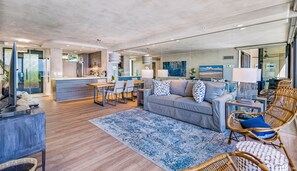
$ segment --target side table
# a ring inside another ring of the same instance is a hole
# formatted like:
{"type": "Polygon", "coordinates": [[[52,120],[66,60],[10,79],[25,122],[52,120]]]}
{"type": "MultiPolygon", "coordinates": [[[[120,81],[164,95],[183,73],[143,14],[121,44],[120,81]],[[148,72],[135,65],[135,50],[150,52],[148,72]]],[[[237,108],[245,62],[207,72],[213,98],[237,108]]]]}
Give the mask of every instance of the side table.
{"type": "Polygon", "coordinates": [[[137,106],[142,106],[144,105],[145,97],[149,96],[151,93],[151,89],[138,89],[137,98],[137,106]]]}
{"type": "Polygon", "coordinates": [[[246,107],[251,109],[255,109],[259,111],[257,112],[263,112],[264,110],[264,104],[260,103],[256,103],[254,102],[250,104],[241,103],[235,100],[229,100],[231,101],[227,101],[225,104],[225,114],[226,120],[227,122],[228,115],[229,115],[231,111],[231,107],[233,106],[238,107],[246,107]]]}

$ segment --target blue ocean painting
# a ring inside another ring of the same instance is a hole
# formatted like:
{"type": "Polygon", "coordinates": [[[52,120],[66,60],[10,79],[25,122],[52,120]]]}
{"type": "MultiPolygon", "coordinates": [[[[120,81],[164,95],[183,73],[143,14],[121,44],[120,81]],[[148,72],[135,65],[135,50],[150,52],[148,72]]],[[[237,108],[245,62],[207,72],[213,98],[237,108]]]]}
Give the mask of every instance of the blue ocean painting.
{"type": "Polygon", "coordinates": [[[163,62],[163,69],[167,69],[168,71],[168,75],[171,76],[182,77],[186,77],[186,61],[173,61],[169,62],[163,62]]]}
{"type": "Polygon", "coordinates": [[[199,66],[199,73],[200,79],[223,79],[223,65],[211,65],[207,66],[199,66]]]}

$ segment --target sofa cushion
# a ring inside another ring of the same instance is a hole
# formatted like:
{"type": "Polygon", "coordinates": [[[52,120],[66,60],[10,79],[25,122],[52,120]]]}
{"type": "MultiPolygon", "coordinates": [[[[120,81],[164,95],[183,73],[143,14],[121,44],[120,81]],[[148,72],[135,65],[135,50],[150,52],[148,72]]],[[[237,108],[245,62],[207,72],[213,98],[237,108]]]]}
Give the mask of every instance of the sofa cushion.
{"type": "Polygon", "coordinates": [[[193,97],[192,91],[194,84],[198,81],[188,81],[185,92],[185,95],[183,96],[188,97],[193,97]]]}
{"type": "Polygon", "coordinates": [[[148,97],[147,98],[148,102],[154,103],[162,105],[171,106],[173,107],[174,105],[174,101],[182,97],[177,95],[160,96],[158,96],[152,95],[148,97]]]}
{"type": "Polygon", "coordinates": [[[176,99],[174,103],[174,107],[191,111],[205,114],[210,115],[212,115],[212,105],[208,102],[204,101],[200,103],[198,103],[192,98],[194,97],[184,97],[176,99]]]}
{"type": "Polygon", "coordinates": [[[170,81],[159,81],[155,80],[153,81],[154,91],[154,95],[159,96],[165,96],[170,95],[170,81]]]}
{"type": "Polygon", "coordinates": [[[204,99],[209,102],[212,103],[212,100],[221,96],[222,96],[225,90],[225,84],[223,83],[207,82],[205,83],[206,87],[205,97],[204,99]]]}
{"type": "Polygon", "coordinates": [[[172,80],[170,83],[170,93],[173,94],[179,95],[181,96],[185,96],[185,90],[187,86],[188,82],[187,80],[172,80]]]}
{"type": "Polygon", "coordinates": [[[193,96],[193,97],[197,103],[201,103],[204,99],[205,95],[205,86],[203,82],[201,81],[197,81],[194,85],[192,90],[193,96]]]}

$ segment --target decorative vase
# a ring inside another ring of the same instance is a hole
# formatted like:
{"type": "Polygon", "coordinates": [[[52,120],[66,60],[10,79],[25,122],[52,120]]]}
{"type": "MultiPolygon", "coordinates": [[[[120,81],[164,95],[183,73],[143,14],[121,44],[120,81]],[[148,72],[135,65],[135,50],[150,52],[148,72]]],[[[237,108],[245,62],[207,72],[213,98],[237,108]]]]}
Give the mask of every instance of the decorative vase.
{"type": "Polygon", "coordinates": [[[190,78],[192,80],[196,77],[193,75],[191,75],[190,78]]]}

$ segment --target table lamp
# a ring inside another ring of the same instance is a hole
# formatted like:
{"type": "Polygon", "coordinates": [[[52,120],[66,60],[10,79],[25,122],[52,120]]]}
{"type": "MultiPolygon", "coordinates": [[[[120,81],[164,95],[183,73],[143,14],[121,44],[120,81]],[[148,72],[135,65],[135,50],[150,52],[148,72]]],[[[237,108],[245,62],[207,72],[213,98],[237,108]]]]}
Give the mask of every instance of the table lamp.
{"type": "Polygon", "coordinates": [[[168,76],[168,70],[158,70],[157,76],[161,79],[169,77],[168,76]]]}
{"type": "Polygon", "coordinates": [[[252,103],[253,95],[253,87],[257,87],[258,86],[254,86],[257,82],[259,78],[258,73],[258,69],[256,68],[233,68],[232,80],[236,82],[239,82],[237,93],[237,101],[241,103],[245,103],[250,104],[252,103]]]}
{"type": "Polygon", "coordinates": [[[149,89],[152,87],[153,70],[147,69],[143,69],[145,70],[142,70],[141,74],[142,78],[144,81],[144,88],[149,89]]]}

